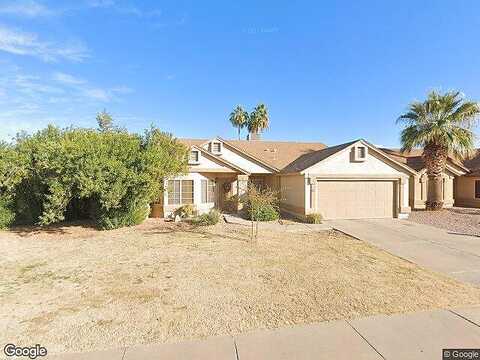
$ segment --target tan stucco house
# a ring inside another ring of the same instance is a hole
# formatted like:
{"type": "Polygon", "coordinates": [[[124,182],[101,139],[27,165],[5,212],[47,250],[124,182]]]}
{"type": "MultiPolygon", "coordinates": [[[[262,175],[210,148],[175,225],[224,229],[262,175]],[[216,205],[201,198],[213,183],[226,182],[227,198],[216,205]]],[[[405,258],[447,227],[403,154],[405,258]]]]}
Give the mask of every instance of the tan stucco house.
{"type": "MultiPolygon", "coordinates": [[[[200,213],[206,212],[215,207],[225,211],[238,211],[241,207],[239,199],[246,191],[248,182],[273,188],[279,193],[281,211],[300,218],[312,213],[319,213],[326,219],[391,218],[406,218],[412,209],[425,209],[427,181],[421,152],[401,153],[397,150],[378,148],[362,139],[339,145],[328,147],[321,143],[286,142],[255,140],[227,140],[217,137],[212,139],[180,139],[190,150],[188,174],[167,180],[163,200],[163,212],[166,217],[183,204],[193,204],[200,213]]],[[[480,206],[480,169],[477,173],[475,166],[480,164],[480,153],[476,162],[475,158],[464,164],[450,158],[444,176],[443,190],[445,206],[480,206]]]]}

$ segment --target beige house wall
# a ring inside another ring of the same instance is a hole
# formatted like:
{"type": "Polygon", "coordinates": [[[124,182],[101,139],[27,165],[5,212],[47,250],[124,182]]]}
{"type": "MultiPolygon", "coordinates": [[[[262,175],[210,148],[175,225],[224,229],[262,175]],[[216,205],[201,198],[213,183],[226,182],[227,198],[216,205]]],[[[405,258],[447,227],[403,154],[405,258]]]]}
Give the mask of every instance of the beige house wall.
{"type": "MultiPolygon", "coordinates": [[[[356,143],[351,146],[337,153],[305,170],[305,176],[311,180],[306,183],[307,190],[313,194],[316,192],[314,179],[327,179],[350,180],[354,179],[361,180],[391,180],[395,180],[397,184],[396,187],[397,208],[396,216],[402,217],[406,217],[410,211],[410,183],[411,173],[390,162],[374,151],[368,148],[366,159],[363,161],[354,161],[352,155],[354,148],[360,144],[356,143]]],[[[316,195],[306,197],[307,207],[306,213],[313,212],[315,208],[315,203],[316,195]],[[310,198],[310,206],[307,205],[310,198]]]]}
{"type": "MultiPolygon", "coordinates": [[[[222,144],[222,148],[221,152],[218,156],[223,159],[229,162],[250,173],[254,174],[269,174],[272,172],[263,166],[255,162],[248,159],[244,155],[240,153],[235,150],[229,148],[228,145],[222,144]]],[[[204,149],[208,150],[209,143],[205,143],[203,147],[204,149]]]]}
{"type": "Polygon", "coordinates": [[[274,181],[278,181],[278,183],[280,190],[280,207],[282,211],[289,213],[296,216],[304,216],[306,207],[305,208],[306,195],[305,176],[297,174],[299,175],[289,175],[279,176],[277,180],[271,180],[274,181]]]}
{"type": "Polygon", "coordinates": [[[480,177],[461,176],[455,179],[454,193],[455,193],[455,206],[474,207],[480,207],[480,199],[475,199],[475,181],[480,179],[480,177]]]}
{"type": "MultiPolygon", "coordinates": [[[[410,196],[410,205],[412,208],[417,210],[426,208],[427,193],[428,185],[428,178],[425,171],[423,171],[418,175],[414,177],[412,176],[410,180],[411,187],[410,196]]],[[[448,208],[454,206],[454,183],[455,175],[448,171],[443,174],[443,195],[444,207],[448,208]]]]}

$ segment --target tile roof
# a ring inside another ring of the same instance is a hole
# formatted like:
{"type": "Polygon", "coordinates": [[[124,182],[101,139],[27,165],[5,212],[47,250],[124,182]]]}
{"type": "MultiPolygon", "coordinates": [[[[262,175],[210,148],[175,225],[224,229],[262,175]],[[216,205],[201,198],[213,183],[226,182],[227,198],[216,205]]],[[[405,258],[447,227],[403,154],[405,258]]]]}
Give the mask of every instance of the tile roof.
{"type": "MultiPolygon", "coordinates": [[[[421,170],[425,167],[425,163],[423,159],[423,149],[414,149],[409,152],[401,152],[400,149],[395,149],[381,148],[381,150],[396,160],[405,164],[417,171],[421,170]]],[[[465,167],[470,170],[473,169],[471,165],[474,163],[470,162],[475,159],[469,160],[461,161],[451,156],[447,159],[453,164],[460,167],[465,167]]],[[[475,162],[480,169],[480,152],[478,152],[478,158],[475,162]]]]}
{"type": "Polygon", "coordinates": [[[380,148],[380,150],[387,154],[395,160],[406,165],[415,170],[419,171],[423,169],[425,165],[422,155],[424,150],[419,149],[415,149],[409,152],[401,153],[400,149],[396,149],[380,148]]]}
{"type": "Polygon", "coordinates": [[[475,171],[480,170],[480,149],[476,149],[473,155],[468,159],[464,161],[464,165],[469,169],[472,171],[475,171]]]}
{"type": "MultiPolygon", "coordinates": [[[[220,139],[225,143],[242,152],[254,159],[276,169],[281,170],[292,162],[303,156],[310,154],[327,147],[324,143],[302,142],[273,141],[255,140],[228,140],[220,139]]],[[[180,142],[188,146],[200,146],[210,140],[208,139],[179,139],[180,142]]]]}
{"type": "Polygon", "coordinates": [[[226,140],[225,142],[232,145],[236,148],[240,150],[254,158],[262,161],[268,165],[279,170],[281,170],[294,161],[301,157],[314,153],[319,150],[326,148],[326,145],[322,143],[316,143],[276,141],[250,140],[226,140]]]}
{"type": "MultiPolygon", "coordinates": [[[[282,172],[296,172],[301,171],[321,161],[340,150],[349,146],[358,140],[334,146],[328,147],[324,143],[306,142],[276,141],[252,140],[227,140],[221,139],[224,143],[228,144],[256,160],[282,172]]],[[[396,161],[403,164],[416,171],[422,170],[425,166],[422,149],[414,149],[409,152],[401,152],[400,149],[390,148],[378,148],[391,158],[396,161]]],[[[480,149],[477,149],[473,157],[463,162],[451,157],[448,159],[454,164],[461,167],[465,167],[471,170],[480,170],[480,149]]],[[[179,139],[180,142],[188,146],[200,146],[212,139],[179,139]]]]}
{"type": "Polygon", "coordinates": [[[343,149],[346,148],[356,142],[358,140],[334,146],[324,148],[319,150],[304,154],[299,157],[282,169],[282,172],[288,173],[293,172],[297,172],[302,171],[325,159],[343,149]]]}

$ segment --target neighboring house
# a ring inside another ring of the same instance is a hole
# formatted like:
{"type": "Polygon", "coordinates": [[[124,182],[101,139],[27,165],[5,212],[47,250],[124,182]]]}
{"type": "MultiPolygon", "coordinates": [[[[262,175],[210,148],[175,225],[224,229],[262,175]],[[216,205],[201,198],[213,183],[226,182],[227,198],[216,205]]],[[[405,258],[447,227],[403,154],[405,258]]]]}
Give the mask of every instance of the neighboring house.
{"type": "MultiPolygon", "coordinates": [[[[426,172],[425,164],[422,155],[423,150],[416,150],[406,153],[402,153],[397,149],[384,149],[382,150],[398,161],[407,165],[418,172],[410,178],[410,205],[412,209],[425,209],[426,205],[428,184],[428,178],[426,172]]],[[[455,187],[459,187],[466,190],[464,185],[459,181],[469,174],[469,169],[460,162],[451,157],[448,157],[446,169],[443,174],[442,195],[443,195],[444,207],[448,208],[455,205],[462,206],[466,204],[460,204],[458,196],[455,195],[455,187]]]]}
{"type": "MultiPolygon", "coordinates": [[[[189,167],[188,174],[167,180],[163,201],[164,216],[168,216],[177,208],[185,204],[193,204],[201,214],[215,207],[225,211],[239,211],[242,206],[239,200],[246,191],[249,182],[262,186],[270,187],[279,193],[281,211],[302,218],[311,213],[320,213],[326,219],[390,218],[395,217],[406,218],[412,209],[425,209],[427,182],[421,151],[402,154],[396,149],[380,149],[362,139],[330,147],[320,143],[284,142],[255,140],[225,140],[219,137],[212,139],[178,139],[190,148],[189,167]]],[[[480,171],[476,172],[468,165],[449,159],[444,177],[444,196],[445,206],[459,205],[480,207],[480,171]]],[[[480,153],[477,161],[472,163],[480,165],[480,153]]]]}

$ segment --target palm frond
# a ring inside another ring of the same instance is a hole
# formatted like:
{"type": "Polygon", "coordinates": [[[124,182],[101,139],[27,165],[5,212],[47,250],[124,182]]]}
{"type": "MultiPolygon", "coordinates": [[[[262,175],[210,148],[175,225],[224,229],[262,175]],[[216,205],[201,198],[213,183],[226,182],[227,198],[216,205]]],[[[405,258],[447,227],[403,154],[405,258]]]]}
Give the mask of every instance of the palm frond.
{"type": "Polygon", "coordinates": [[[441,147],[459,157],[463,157],[473,150],[475,136],[471,130],[472,126],[476,123],[480,114],[480,108],[477,103],[465,100],[459,91],[453,91],[443,94],[433,91],[428,94],[427,99],[423,102],[413,102],[410,106],[407,112],[399,116],[397,123],[401,122],[406,124],[401,134],[402,151],[411,150],[416,147],[423,147],[434,144],[441,147]]]}

